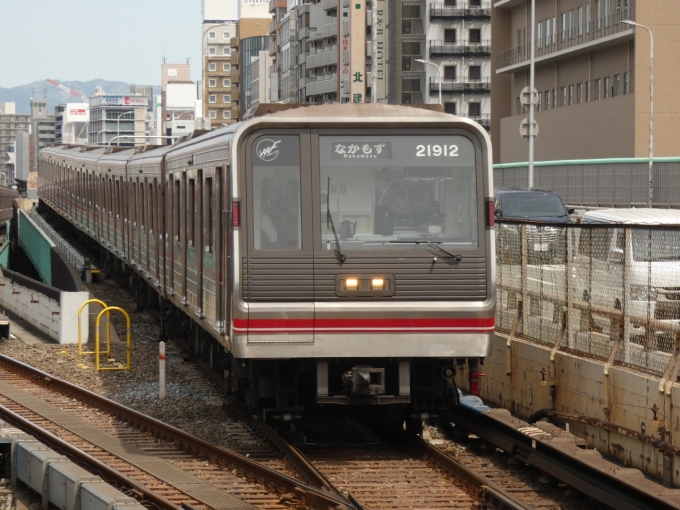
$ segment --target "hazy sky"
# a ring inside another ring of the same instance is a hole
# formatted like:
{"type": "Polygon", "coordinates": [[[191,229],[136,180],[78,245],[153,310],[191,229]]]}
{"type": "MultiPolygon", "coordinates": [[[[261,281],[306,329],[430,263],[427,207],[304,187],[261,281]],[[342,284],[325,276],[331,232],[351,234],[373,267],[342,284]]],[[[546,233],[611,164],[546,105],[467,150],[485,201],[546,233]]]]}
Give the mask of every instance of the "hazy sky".
{"type": "Polygon", "coordinates": [[[180,63],[190,59],[193,80],[199,80],[201,71],[201,0],[0,0],[0,17],[2,24],[0,31],[0,87],[11,87],[49,78],[60,80],[87,80],[96,79],[117,80],[138,84],[161,85],[161,62],[164,55],[169,63],[180,63]]]}

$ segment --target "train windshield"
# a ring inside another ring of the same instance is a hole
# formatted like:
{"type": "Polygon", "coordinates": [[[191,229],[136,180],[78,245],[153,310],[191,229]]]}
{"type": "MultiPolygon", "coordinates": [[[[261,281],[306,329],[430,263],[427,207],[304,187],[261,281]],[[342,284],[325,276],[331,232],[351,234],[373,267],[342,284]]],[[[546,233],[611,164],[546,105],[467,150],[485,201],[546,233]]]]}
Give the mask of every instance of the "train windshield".
{"type": "Polygon", "coordinates": [[[381,135],[359,136],[328,135],[320,137],[320,168],[322,247],[331,250],[336,248],[334,227],[344,250],[396,249],[417,248],[416,242],[430,242],[465,249],[475,249],[479,247],[478,198],[474,145],[467,137],[453,135],[381,135]]]}

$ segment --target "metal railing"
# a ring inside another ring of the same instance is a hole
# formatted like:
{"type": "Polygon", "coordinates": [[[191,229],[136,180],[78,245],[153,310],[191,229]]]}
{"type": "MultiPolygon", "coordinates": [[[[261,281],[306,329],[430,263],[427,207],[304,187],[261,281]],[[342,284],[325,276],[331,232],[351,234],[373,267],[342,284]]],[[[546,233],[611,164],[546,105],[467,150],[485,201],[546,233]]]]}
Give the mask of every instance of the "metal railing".
{"type": "MultiPolygon", "coordinates": [[[[575,206],[604,207],[617,207],[646,206],[648,194],[648,158],[614,158],[594,160],[572,160],[535,162],[534,186],[551,189],[560,195],[564,202],[575,206]]],[[[653,203],[654,207],[676,208],[680,207],[680,158],[654,158],[653,173],[654,198],[653,203]]],[[[494,182],[496,186],[511,187],[525,187],[528,180],[528,168],[527,163],[494,164],[494,182]]]]}
{"type": "Polygon", "coordinates": [[[497,304],[496,329],[551,347],[553,352],[566,351],[606,361],[605,372],[613,365],[625,365],[647,373],[665,375],[680,359],[680,225],[667,226],[594,224],[571,224],[567,226],[552,224],[502,221],[496,224],[497,304]]]}
{"type": "Polygon", "coordinates": [[[85,266],[85,259],[80,253],[65,240],[40,216],[35,208],[31,209],[30,217],[54,244],[57,248],[79,272],[83,270],[85,266]]]}
{"type": "Polygon", "coordinates": [[[429,43],[429,57],[437,57],[455,55],[490,55],[491,49],[491,45],[490,40],[483,40],[477,43],[461,40],[454,42],[446,42],[434,40],[429,43]]]}
{"type": "Polygon", "coordinates": [[[441,3],[432,3],[429,10],[431,20],[454,19],[490,18],[491,14],[491,4],[486,2],[485,3],[465,2],[457,2],[455,6],[446,6],[441,3]]]}
{"type": "MultiPolygon", "coordinates": [[[[468,93],[479,92],[486,93],[490,92],[490,82],[489,78],[476,80],[472,79],[459,79],[455,78],[449,79],[445,78],[441,80],[442,92],[445,93],[468,93]]],[[[430,77],[429,82],[429,90],[436,93],[439,89],[439,79],[436,77],[430,77]]]]}
{"type": "Polygon", "coordinates": [[[478,123],[487,130],[490,129],[490,114],[471,115],[473,114],[462,114],[461,117],[467,118],[473,120],[478,123]]]}
{"type": "MultiPolygon", "coordinates": [[[[629,25],[622,23],[623,19],[635,21],[634,10],[630,8],[623,10],[617,11],[611,15],[599,18],[590,22],[575,26],[555,33],[546,34],[535,40],[536,46],[535,57],[538,58],[594,41],[632,29],[629,25]]],[[[497,69],[499,69],[529,61],[531,49],[531,42],[499,52],[497,56],[497,69]]]]}

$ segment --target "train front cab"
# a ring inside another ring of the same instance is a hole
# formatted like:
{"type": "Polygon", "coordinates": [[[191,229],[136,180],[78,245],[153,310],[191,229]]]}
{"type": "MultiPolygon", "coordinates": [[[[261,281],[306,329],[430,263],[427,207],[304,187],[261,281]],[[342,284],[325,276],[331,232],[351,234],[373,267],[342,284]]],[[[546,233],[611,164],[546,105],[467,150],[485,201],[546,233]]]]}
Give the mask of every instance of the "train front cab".
{"type": "Polygon", "coordinates": [[[252,132],[240,146],[241,184],[244,191],[234,257],[242,262],[240,273],[235,277],[232,342],[235,359],[232,383],[249,379],[247,398],[254,407],[294,409],[313,401],[318,404],[400,404],[415,412],[436,412],[456,403],[451,381],[457,363],[469,361],[474,372],[488,351],[494,328],[493,244],[488,216],[488,202],[492,196],[486,138],[450,120],[407,129],[334,130],[330,129],[271,129],[252,132]]]}

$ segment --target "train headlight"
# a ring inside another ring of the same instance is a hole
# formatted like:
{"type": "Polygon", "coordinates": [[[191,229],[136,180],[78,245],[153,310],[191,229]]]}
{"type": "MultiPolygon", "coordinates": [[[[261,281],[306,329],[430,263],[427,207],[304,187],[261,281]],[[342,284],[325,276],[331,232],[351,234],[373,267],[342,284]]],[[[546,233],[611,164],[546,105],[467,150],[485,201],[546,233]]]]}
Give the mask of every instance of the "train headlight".
{"type": "Polygon", "coordinates": [[[384,279],[382,278],[374,278],[371,280],[372,290],[383,290],[384,288],[384,279]]]}
{"type": "Polygon", "coordinates": [[[356,278],[349,278],[345,280],[345,290],[357,290],[358,288],[358,279],[356,278]]]}

